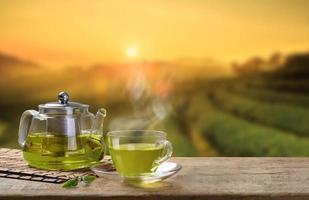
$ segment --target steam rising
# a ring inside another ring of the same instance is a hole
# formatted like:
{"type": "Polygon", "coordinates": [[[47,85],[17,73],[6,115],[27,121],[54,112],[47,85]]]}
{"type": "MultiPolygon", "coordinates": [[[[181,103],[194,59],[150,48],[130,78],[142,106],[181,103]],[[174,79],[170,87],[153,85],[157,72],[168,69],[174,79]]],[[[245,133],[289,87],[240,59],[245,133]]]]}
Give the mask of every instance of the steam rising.
{"type": "Polygon", "coordinates": [[[128,99],[131,103],[133,109],[133,113],[117,117],[113,119],[109,125],[109,131],[118,130],[125,130],[151,129],[157,124],[163,120],[168,116],[170,109],[170,105],[168,102],[166,97],[161,97],[155,93],[154,88],[157,82],[154,82],[152,85],[147,78],[143,70],[142,66],[133,66],[131,70],[130,77],[127,83],[128,99]]]}

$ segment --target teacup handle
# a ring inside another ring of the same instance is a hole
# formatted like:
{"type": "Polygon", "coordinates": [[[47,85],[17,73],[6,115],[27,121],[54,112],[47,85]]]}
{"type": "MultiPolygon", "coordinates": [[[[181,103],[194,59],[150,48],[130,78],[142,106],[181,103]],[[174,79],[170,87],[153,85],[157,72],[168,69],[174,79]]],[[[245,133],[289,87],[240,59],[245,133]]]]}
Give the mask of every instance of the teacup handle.
{"type": "Polygon", "coordinates": [[[161,141],[157,143],[163,143],[164,147],[164,148],[166,151],[165,155],[161,158],[157,160],[156,159],[156,164],[158,164],[158,165],[169,160],[171,157],[173,152],[173,148],[171,142],[167,141],[169,140],[163,140],[165,141],[161,141]]]}

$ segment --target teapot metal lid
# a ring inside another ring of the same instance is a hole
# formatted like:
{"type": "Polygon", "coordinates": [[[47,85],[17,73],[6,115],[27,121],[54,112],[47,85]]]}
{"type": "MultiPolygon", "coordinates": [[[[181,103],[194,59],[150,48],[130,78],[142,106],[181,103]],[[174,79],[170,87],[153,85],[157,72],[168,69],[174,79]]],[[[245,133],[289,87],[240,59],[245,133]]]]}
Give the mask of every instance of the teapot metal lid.
{"type": "Polygon", "coordinates": [[[83,110],[88,108],[89,106],[90,105],[73,102],[69,102],[69,95],[67,92],[63,91],[58,94],[58,102],[49,102],[44,104],[40,104],[39,107],[40,113],[59,114],[73,114],[78,112],[79,113],[83,110]]]}

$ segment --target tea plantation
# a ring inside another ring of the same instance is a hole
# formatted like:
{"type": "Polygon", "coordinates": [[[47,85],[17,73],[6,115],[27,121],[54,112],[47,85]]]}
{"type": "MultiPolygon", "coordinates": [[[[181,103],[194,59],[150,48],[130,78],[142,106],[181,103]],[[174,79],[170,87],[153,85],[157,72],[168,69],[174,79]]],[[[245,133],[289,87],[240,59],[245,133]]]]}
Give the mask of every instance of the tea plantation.
{"type": "Polygon", "coordinates": [[[233,78],[210,81],[199,85],[208,85],[198,94],[187,95],[189,102],[187,120],[191,119],[190,124],[196,128],[201,136],[212,145],[219,155],[226,156],[309,156],[309,55],[297,55],[288,59],[284,66],[272,72],[263,72],[244,77],[240,76],[233,78]]]}

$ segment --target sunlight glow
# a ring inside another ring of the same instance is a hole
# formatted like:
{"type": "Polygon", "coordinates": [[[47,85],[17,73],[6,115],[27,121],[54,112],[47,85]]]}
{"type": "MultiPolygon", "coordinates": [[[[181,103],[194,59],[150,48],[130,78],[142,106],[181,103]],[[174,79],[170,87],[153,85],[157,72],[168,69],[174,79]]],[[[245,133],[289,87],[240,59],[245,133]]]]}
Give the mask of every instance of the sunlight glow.
{"type": "Polygon", "coordinates": [[[126,52],[128,57],[131,58],[136,58],[138,56],[138,52],[137,48],[133,47],[129,47],[127,50],[127,52],[126,52]]]}

